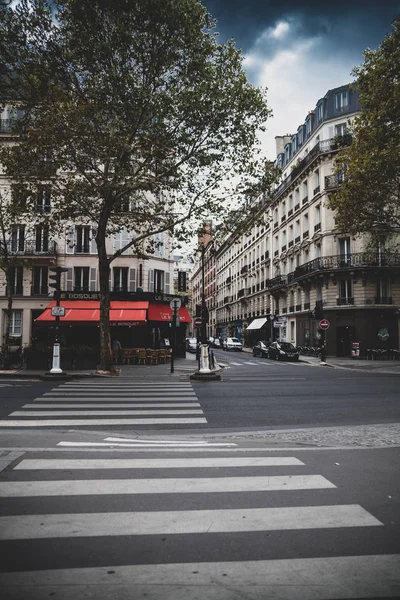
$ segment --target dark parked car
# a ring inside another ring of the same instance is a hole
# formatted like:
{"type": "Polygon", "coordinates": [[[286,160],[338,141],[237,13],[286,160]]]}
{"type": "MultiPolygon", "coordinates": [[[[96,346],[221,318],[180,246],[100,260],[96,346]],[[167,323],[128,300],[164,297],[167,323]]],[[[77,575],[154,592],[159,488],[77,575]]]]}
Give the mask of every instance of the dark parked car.
{"type": "Polygon", "coordinates": [[[281,360],[290,360],[299,361],[299,352],[292,343],[286,342],[274,342],[270,344],[268,350],[270,359],[281,360]]]}
{"type": "Polygon", "coordinates": [[[264,341],[258,341],[253,347],[253,355],[254,357],[258,356],[267,358],[269,357],[269,353],[268,349],[269,349],[270,342],[264,341]]]}

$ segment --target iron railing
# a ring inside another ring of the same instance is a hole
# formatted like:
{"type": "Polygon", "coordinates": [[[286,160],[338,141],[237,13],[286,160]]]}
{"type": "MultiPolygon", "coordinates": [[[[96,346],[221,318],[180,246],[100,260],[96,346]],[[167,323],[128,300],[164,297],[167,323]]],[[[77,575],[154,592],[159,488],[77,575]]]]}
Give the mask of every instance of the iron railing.
{"type": "Polygon", "coordinates": [[[50,241],[46,244],[38,245],[33,241],[23,241],[19,240],[15,242],[12,240],[8,242],[8,251],[10,254],[14,254],[30,256],[35,255],[55,255],[57,245],[55,241],[50,241]]]}
{"type": "Polygon", "coordinates": [[[295,280],[316,272],[327,270],[341,270],[343,269],[387,267],[400,266],[400,253],[389,253],[360,252],[347,255],[338,255],[319,257],[297,267],[294,272],[294,278],[295,280]]]}

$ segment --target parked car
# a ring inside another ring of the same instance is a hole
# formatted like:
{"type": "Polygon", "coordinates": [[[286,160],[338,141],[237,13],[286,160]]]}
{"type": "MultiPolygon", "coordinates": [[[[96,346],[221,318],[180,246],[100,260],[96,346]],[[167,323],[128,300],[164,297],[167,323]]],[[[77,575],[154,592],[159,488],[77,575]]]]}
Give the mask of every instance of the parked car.
{"type": "Polygon", "coordinates": [[[186,347],[187,351],[192,353],[196,353],[197,347],[197,338],[188,338],[186,341],[186,347]]]}
{"type": "Polygon", "coordinates": [[[215,338],[212,343],[212,347],[217,349],[221,349],[221,344],[219,339],[217,338],[215,338]]]}
{"type": "Polygon", "coordinates": [[[242,351],[242,344],[238,338],[234,338],[228,337],[223,343],[223,348],[228,351],[231,350],[242,351]]]}
{"type": "Polygon", "coordinates": [[[270,342],[266,341],[258,341],[253,347],[253,355],[254,357],[258,356],[262,357],[269,358],[269,348],[270,342]]]}
{"type": "Polygon", "coordinates": [[[277,360],[290,360],[299,361],[299,352],[294,345],[288,342],[272,342],[268,348],[269,358],[277,360]]]}

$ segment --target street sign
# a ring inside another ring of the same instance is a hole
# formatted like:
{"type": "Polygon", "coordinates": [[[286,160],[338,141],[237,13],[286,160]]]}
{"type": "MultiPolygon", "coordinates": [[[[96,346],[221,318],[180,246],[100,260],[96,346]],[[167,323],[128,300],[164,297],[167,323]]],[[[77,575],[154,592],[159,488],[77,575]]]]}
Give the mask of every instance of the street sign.
{"type": "Polygon", "coordinates": [[[51,315],[54,317],[64,317],[65,315],[65,307],[63,306],[55,306],[51,307],[51,315]]]}
{"type": "Polygon", "coordinates": [[[202,319],[200,317],[196,317],[193,322],[195,327],[197,327],[197,328],[201,327],[202,323],[202,319]]]}
{"type": "Polygon", "coordinates": [[[182,305],[182,299],[178,297],[176,297],[171,300],[169,305],[172,310],[179,310],[179,309],[182,305]]]}
{"type": "Polygon", "coordinates": [[[325,330],[329,329],[330,325],[330,322],[326,319],[322,319],[319,323],[319,327],[321,330],[325,330]]]}

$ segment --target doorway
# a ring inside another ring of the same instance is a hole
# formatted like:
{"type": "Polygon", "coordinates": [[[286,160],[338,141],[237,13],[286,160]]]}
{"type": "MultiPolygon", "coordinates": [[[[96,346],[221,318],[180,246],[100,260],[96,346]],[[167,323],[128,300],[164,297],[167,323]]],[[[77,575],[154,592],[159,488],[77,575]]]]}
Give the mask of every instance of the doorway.
{"type": "Polygon", "coordinates": [[[355,326],[338,326],[336,329],[336,335],[337,357],[345,357],[351,355],[351,343],[355,338],[355,326]]]}

